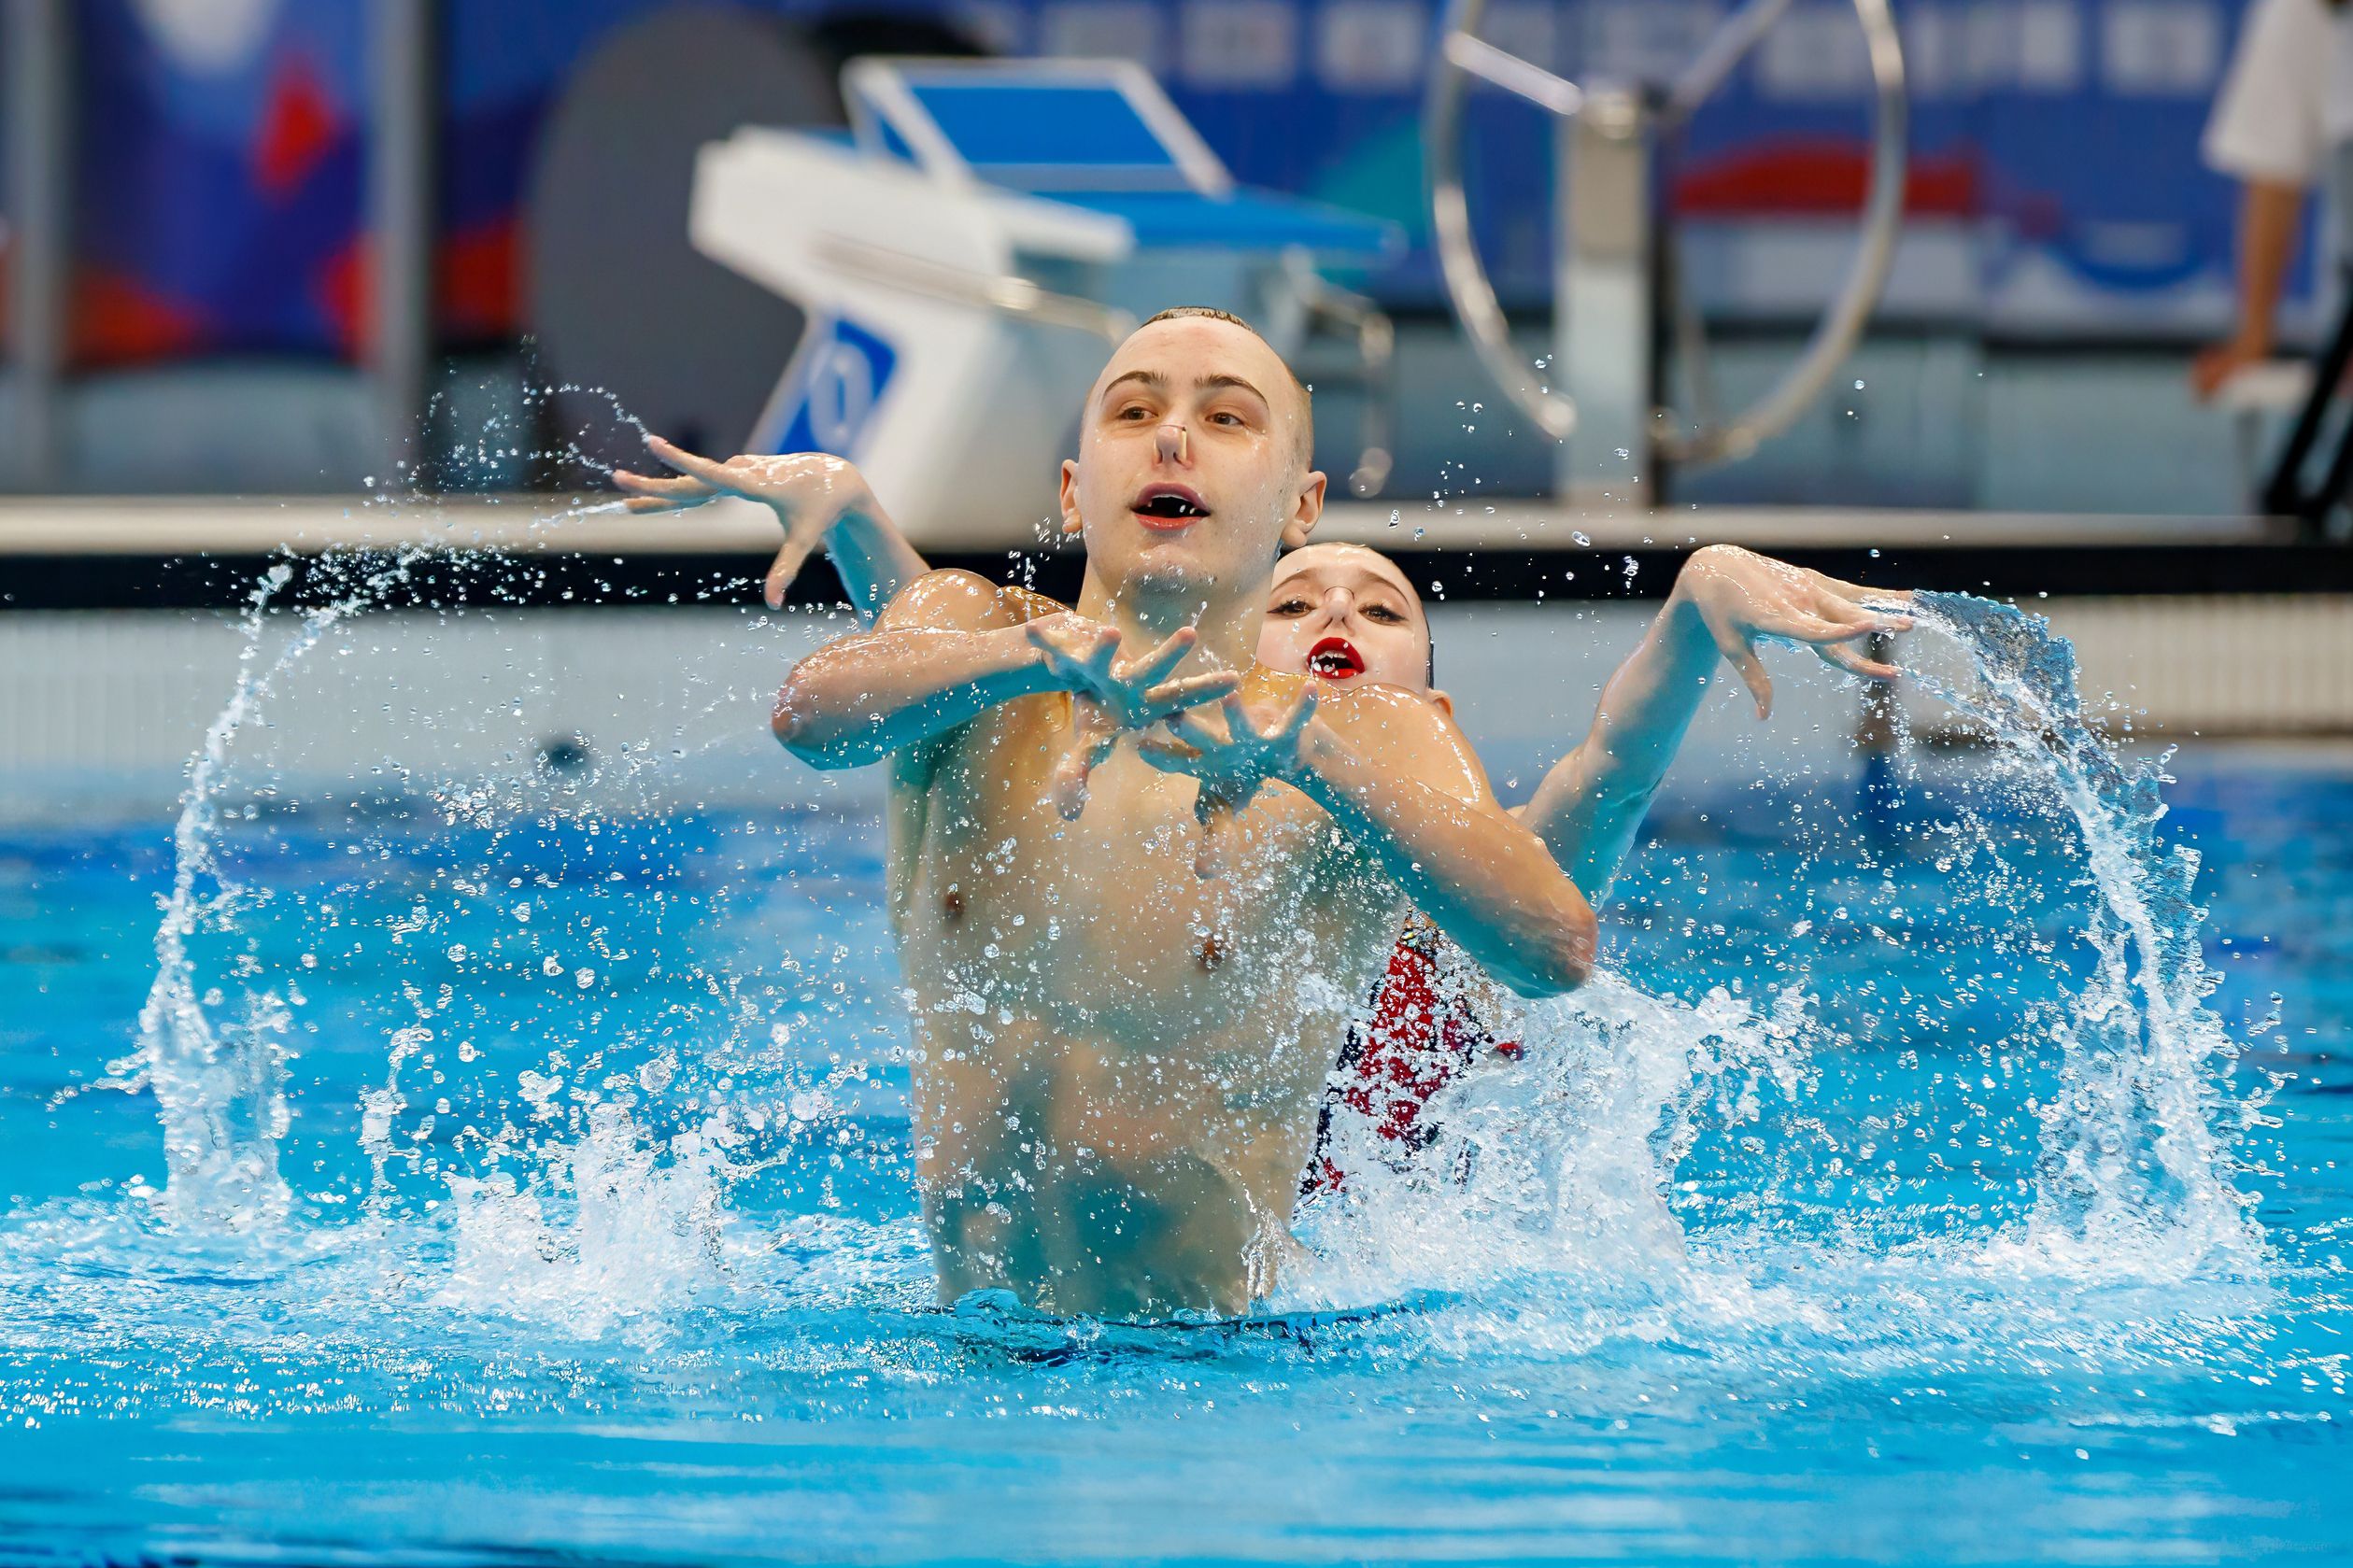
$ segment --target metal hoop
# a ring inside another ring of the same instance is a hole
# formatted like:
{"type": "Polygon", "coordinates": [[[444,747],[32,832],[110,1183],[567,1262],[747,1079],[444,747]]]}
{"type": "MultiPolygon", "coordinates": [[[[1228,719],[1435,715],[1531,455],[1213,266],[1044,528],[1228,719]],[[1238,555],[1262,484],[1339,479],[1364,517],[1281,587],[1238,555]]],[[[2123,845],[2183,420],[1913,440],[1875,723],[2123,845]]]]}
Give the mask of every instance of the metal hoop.
{"type": "MultiPolygon", "coordinates": [[[[1486,0],[1448,0],[1439,51],[1425,106],[1424,129],[1433,234],[1449,298],[1481,360],[1519,407],[1551,436],[1566,439],[1576,427],[1573,401],[1538,385],[1510,346],[1506,320],[1474,239],[1462,176],[1461,130],[1467,78],[1474,75],[1563,117],[1583,112],[1585,95],[1578,86],[1477,37],[1486,0]]],[[[1660,454],[1680,463],[1701,464],[1736,460],[1788,428],[1817,396],[1857,342],[1890,270],[1902,217],[1906,171],[1906,102],[1900,38],[1886,0],[1852,0],[1864,35],[1874,86],[1871,171],[1857,248],[1841,290],[1822,315],[1801,355],[1765,395],[1726,423],[1704,425],[1687,433],[1668,428],[1653,437],[1660,454]]],[[[1789,0],[1751,0],[1727,19],[1667,93],[1663,113],[1673,121],[1685,118],[1704,102],[1788,7],[1789,0]]]]}

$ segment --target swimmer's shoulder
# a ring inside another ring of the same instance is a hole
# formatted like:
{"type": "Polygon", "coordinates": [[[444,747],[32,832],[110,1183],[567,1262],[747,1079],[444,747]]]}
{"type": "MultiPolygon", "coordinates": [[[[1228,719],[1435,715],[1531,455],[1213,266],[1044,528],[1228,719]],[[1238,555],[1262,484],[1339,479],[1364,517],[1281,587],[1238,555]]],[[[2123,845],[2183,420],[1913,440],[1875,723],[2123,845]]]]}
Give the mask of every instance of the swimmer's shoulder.
{"type": "Polygon", "coordinates": [[[924,629],[987,630],[1018,625],[1065,611],[1065,606],[1048,597],[1022,587],[997,584],[975,572],[957,569],[932,570],[912,582],[892,600],[876,622],[877,630],[924,629]]]}
{"type": "MultiPolygon", "coordinates": [[[[975,572],[955,568],[928,572],[906,586],[879,614],[872,629],[876,633],[943,631],[985,632],[1015,627],[1065,609],[1055,600],[1028,589],[997,584],[975,572]]],[[[893,755],[891,777],[895,792],[913,806],[941,779],[943,763],[967,752],[976,740],[1000,736],[1039,722],[1038,699],[1020,699],[996,707],[917,744],[904,747],[893,755]]],[[[920,817],[908,824],[913,837],[921,837],[920,817]]]]}
{"type": "Polygon", "coordinates": [[[1359,680],[1339,687],[1324,682],[1318,713],[1344,742],[1379,757],[1403,773],[1466,801],[1486,804],[1495,798],[1482,765],[1453,720],[1426,697],[1400,686],[1359,680]]]}

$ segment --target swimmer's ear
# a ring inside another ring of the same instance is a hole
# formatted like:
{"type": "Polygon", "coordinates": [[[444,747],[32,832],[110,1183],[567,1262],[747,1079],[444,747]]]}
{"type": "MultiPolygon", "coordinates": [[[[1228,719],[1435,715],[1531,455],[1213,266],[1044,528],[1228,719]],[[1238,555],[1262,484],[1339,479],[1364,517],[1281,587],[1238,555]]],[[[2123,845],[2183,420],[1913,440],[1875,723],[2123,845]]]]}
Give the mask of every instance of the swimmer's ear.
{"type": "Polygon", "coordinates": [[[1428,701],[1450,720],[1454,717],[1454,705],[1450,694],[1442,690],[1433,688],[1428,694],[1428,701]]]}
{"type": "Polygon", "coordinates": [[[1323,472],[1311,472],[1306,477],[1291,515],[1285,521],[1281,539],[1283,546],[1287,549],[1296,549],[1305,544],[1323,514],[1328,478],[1323,472]]]}
{"type": "Polygon", "coordinates": [[[1064,534],[1074,536],[1083,531],[1083,520],[1080,513],[1076,487],[1077,464],[1074,459],[1065,459],[1061,465],[1059,503],[1062,518],[1061,527],[1064,534]]]}

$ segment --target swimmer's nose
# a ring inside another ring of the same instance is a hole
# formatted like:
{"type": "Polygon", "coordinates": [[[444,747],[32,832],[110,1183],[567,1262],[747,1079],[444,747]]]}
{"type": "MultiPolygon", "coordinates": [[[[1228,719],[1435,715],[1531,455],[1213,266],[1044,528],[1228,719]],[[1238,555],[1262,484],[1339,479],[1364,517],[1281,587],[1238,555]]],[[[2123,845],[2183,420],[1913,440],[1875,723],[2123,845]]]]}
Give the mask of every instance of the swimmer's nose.
{"type": "Polygon", "coordinates": [[[1345,620],[1354,609],[1353,593],[1344,586],[1336,585],[1326,589],[1320,605],[1327,621],[1336,622],[1345,620]]]}
{"type": "Polygon", "coordinates": [[[1184,424],[1164,423],[1157,428],[1157,455],[1161,460],[1184,464],[1189,461],[1189,430],[1184,424]]]}

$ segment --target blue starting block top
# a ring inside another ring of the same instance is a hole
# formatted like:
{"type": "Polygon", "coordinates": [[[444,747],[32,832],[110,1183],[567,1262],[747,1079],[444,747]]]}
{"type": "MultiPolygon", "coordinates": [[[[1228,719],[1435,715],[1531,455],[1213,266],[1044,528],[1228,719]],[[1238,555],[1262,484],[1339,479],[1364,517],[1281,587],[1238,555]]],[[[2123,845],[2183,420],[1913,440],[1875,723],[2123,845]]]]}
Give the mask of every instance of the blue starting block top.
{"type": "Polygon", "coordinates": [[[1399,252],[1404,235],[1395,223],[1270,191],[1242,189],[1147,71],[1130,63],[1086,61],[943,61],[876,58],[854,62],[843,78],[858,145],[872,154],[903,159],[944,178],[979,180],[1125,219],[1141,248],[1269,252],[1301,248],[1332,260],[1368,265],[1399,252]]]}

